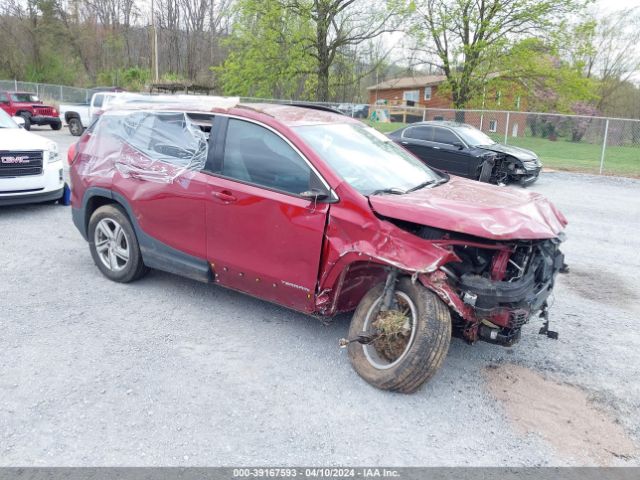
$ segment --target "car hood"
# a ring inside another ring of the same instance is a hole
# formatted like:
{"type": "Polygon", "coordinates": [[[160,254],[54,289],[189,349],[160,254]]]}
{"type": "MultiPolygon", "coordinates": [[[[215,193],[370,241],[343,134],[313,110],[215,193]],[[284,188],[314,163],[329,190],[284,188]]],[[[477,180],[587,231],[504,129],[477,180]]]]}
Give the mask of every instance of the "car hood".
{"type": "Polygon", "coordinates": [[[21,150],[48,150],[54,142],[20,128],[0,128],[0,150],[4,151],[21,150]]]}
{"type": "Polygon", "coordinates": [[[477,146],[477,148],[494,152],[507,154],[517,158],[524,161],[537,160],[537,155],[533,152],[529,150],[518,147],[507,145],[500,144],[496,143],[497,144],[477,146]]]}
{"type": "Polygon", "coordinates": [[[372,209],[382,216],[432,227],[494,240],[523,240],[544,239],[557,237],[567,224],[566,218],[553,204],[540,194],[510,187],[499,187],[452,176],[448,182],[433,188],[425,188],[402,195],[376,195],[369,198],[372,209]]]}

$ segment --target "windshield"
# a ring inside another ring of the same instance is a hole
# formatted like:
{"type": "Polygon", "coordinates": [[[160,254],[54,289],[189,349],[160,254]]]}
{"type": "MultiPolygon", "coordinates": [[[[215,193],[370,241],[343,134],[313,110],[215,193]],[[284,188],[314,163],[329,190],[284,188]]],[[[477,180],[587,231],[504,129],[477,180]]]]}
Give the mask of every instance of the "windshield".
{"type": "Polygon", "coordinates": [[[346,124],[329,124],[297,127],[293,128],[313,149],[327,163],[346,181],[361,193],[367,195],[380,191],[392,189],[399,193],[430,183],[438,181],[441,177],[415,157],[372,128],[364,125],[346,124]]]}
{"type": "Polygon", "coordinates": [[[490,145],[496,143],[495,141],[481,131],[471,126],[467,125],[463,125],[455,129],[459,136],[470,146],[490,145]]]}
{"type": "Polygon", "coordinates": [[[18,128],[18,126],[4,110],[0,109],[0,128],[18,128]]]}
{"type": "Polygon", "coordinates": [[[38,102],[39,100],[38,96],[34,94],[28,93],[13,93],[9,95],[11,96],[11,97],[14,102],[38,102]]]}

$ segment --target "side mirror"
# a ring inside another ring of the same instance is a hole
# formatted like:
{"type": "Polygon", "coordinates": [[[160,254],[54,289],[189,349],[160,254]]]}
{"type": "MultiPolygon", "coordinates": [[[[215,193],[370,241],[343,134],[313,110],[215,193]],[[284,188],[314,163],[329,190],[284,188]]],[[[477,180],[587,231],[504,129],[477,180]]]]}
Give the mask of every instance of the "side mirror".
{"type": "Polygon", "coordinates": [[[459,150],[465,149],[463,144],[459,142],[454,142],[456,143],[451,144],[455,147],[459,150]]]}
{"type": "Polygon", "coordinates": [[[25,123],[25,119],[23,117],[19,116],[18,116],[11,117],[17,125],[21,128],[24,128],[25,123]]]}
{"type": "Polygon", "coordinates": [[[316,202],[328,198],[328,194],[326,192],[313,188],[312,189],[300,193],[299,195],[303,198],[316,202]]]}

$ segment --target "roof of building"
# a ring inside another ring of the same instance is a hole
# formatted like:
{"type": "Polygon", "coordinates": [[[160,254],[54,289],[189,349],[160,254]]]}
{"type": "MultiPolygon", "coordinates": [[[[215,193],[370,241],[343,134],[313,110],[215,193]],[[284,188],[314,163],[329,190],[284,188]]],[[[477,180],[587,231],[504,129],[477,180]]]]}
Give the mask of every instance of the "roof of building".
{"type": "Polygon", "coordinates": [[[416,87],[420,87],[438,85],[446,80],[446,76],[442,75],[424,75],[420,76],[413,76],[390,79],[373,86],[367,87],[368,90],[377,90],[400,89],[416,87]]]}

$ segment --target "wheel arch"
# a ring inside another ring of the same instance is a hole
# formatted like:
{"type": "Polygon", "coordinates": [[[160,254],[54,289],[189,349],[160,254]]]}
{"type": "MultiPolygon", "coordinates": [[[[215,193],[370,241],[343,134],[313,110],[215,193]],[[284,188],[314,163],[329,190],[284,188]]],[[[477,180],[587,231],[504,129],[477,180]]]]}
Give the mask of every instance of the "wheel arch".
{"type": "Polygon", "coordinates": [[[131,206],[125,197],[119,193],[102,187],[89,187],[84,194],[81,207],[77,212],[72,209],[74,222],[86,241],[90,241],[88,233],[89,221],[93,212],[102,206],[112,204],[120,206],[124,211],[130,221],[136,235],[144,263],[148,267],[187,277],[196,280],[209,283],[213,281],[213,275],[209,264],[206,259],[196,257],[176,249],[159,241],[143,231],[131,206]]]}
{"type": "Polygon", "coordinates": [[[71,119],[75,118],[79,120],[82,123],[80,116],[77,112],[65,112],[64,117],[66,122],[68,123],[71,119]]]}

